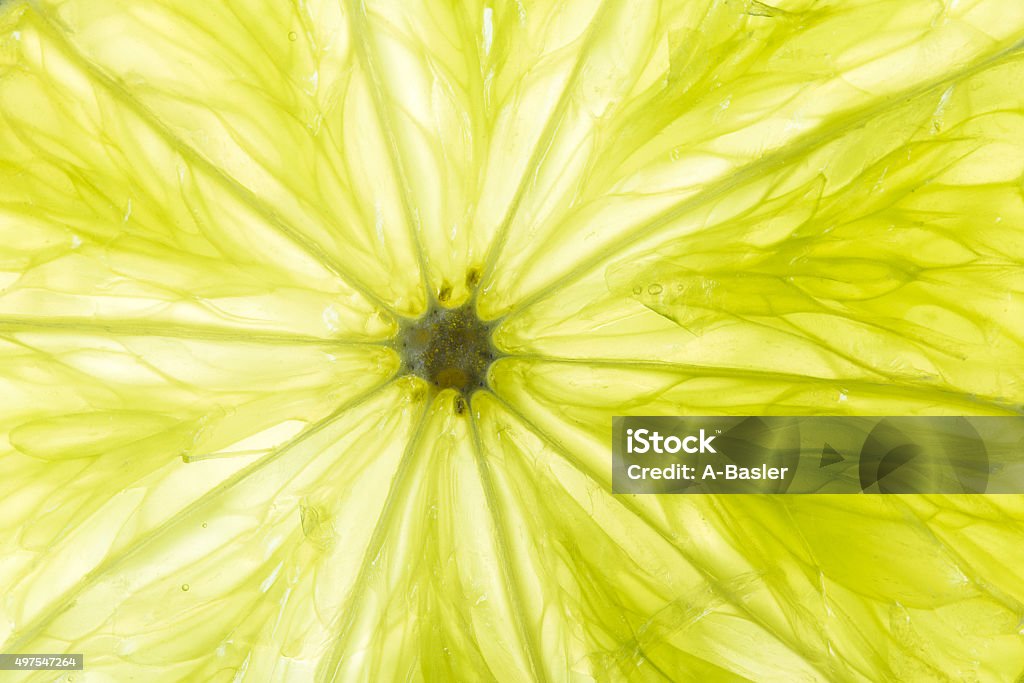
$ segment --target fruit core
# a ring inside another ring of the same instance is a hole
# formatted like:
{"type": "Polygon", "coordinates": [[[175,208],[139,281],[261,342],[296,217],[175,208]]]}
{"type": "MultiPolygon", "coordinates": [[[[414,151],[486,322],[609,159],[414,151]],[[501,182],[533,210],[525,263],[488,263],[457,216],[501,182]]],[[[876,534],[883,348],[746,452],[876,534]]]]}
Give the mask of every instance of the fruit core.
{"type": "Polygon", "coordinates": [[[439,389],[452,388],[466,395],[486,386],[487,370],[497,354],[490,340],[492,326],[485,323],[477,317],[472,302],[461,307],[450,309],[435,305],[423,316],[404,324],[399,334],[398,343],[405,372],[422,377],[439,389]]]}

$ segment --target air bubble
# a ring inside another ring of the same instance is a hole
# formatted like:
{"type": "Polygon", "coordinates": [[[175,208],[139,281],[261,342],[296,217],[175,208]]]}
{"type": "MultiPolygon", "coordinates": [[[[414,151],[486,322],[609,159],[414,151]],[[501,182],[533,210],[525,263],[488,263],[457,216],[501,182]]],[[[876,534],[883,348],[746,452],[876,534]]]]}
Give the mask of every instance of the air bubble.
{"type": "Polygon", "coordinates": [[[188,592],[190,589],[190,585],[187,583],[181,585],[181,590],[184,592],[188,592]]]}

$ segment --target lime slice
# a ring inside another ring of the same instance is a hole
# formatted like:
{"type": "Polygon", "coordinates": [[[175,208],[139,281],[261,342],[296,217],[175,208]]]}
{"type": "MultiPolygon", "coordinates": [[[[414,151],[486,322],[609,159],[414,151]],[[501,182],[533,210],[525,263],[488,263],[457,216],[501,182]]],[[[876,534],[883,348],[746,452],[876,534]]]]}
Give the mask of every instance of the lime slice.
{"type": "Polygon", "coordinates": [[[0,298],[0,640],[3,653],[84,653],[86,671],[67,680],[570,681],[1007,681],[1024,675],[1024,498],[1017,496],[612,496],[609,447],[612,415],[705,414],[1022,415],[1024,402],[1024,5],[1014,0],[671,0],[266,2],[0,1],[0,298]]]}

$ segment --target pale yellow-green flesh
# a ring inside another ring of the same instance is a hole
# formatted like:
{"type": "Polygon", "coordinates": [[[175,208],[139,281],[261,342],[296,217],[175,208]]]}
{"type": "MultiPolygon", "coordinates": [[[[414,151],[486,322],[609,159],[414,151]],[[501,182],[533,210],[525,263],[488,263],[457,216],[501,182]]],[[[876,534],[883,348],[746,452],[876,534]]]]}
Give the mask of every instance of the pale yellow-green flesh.
{"type": "Polygon", "coordinates": [[[107,0],[0,1],[0,652],[84,652],[87,670],[70,680],[573,681],[1015,681],[1024,671],[1024,496],[617,497],[610,494],[610,417],[625,414],[1021,414],[1024,392],[1024,5],[1015,0],[687,0],[211,2],[107,0]],[[400,372],[391,342],[403,317],[421,314],[433,298],[463,305],[479,279],[476,306],[505,354],[469,405],[400,372]]]}

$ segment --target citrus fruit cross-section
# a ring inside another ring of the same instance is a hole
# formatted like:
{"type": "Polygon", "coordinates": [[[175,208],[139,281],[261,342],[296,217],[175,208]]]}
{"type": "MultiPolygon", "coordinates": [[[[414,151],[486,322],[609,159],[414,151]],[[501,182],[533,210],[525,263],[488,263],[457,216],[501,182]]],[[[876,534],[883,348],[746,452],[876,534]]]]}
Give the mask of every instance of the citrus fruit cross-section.
{"type": "Polygon", "coordinates": [[[80,0],[0,0],[0,653],[83,653],[84,671],[20,671],[24,681],[637,681],[1020,681],[1024,668],[1024,496],[612,495],[610,442],[613,416],[704,415],[1022,415],[1024,398],[1024,7],[1019,0],[80,0]]]}

